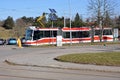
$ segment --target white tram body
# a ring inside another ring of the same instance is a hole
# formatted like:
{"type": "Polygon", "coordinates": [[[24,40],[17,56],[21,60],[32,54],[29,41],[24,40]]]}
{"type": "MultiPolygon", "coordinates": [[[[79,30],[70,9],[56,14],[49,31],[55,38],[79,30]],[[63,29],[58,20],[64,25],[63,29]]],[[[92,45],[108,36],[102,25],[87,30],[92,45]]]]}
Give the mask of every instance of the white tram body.
{"type": "MultiPolygon", "coordinates": [[[[31,26],[27,28],[26,31],[25,38],[25,42],[22,44],[27,45],[39,45],[52,44],[56,44],[56,40],[57,34],[59,29],[57,28],[36,28],[35,26],[31,26]]],[[[89,42],[91,42],[91,28],[89,27],[72,28],[71,28],[66,27],[61,29],[62,33],[62,44],[71,43],[71,42],[74,43],[89,42]],[[70,37],[70,33],[71,31],[71,36],[73,37],[70,37]]],[[[102,31],[102,41],[113,41],[113,35],[112,28],[104,28],[102,31]]],[[[94,28],[94,42],[99,42],[100,40],[100,29],[98,28],[94,28]]]]}

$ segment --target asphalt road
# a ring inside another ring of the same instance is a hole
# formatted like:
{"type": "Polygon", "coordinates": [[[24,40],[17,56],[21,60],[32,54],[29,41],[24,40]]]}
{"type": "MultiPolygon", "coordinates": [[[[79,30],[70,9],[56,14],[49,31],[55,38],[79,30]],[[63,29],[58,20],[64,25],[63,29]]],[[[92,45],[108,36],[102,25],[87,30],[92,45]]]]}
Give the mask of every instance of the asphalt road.
{"type": "Polygon", "coordinates": [[[120,80],[120,73],[106,72],[89,71],[85,70],[78,70],[62,69],[53,68],[41,67],[22,66],[14,65],[9,65],[4,62],[4,59],[7,57],[16,55],[21,54],[28,54],[35,53],[42,54],[44,53],[49,55],[56,54],[64,52],[68,53],[79,52],[81,51],[82,53],[85,52],[103,52],[120,51],[119,45],[107,47],[108,46],[87,46],[67,47],[51,48],[24,48],[20,49],[15,46],[8,46],[4,45],[6,46],[0,46],[0,80],[120,80]],[[80,51],[78,49],[79,47],[80,51]]]}

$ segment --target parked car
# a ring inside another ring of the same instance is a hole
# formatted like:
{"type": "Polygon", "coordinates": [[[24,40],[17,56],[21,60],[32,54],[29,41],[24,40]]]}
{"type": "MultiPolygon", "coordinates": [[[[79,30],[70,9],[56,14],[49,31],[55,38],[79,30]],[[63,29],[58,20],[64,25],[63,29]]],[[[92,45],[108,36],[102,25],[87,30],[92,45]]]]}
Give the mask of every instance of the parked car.
{"type": "Polygon", "coordinates": [[[17,39],[15,38],[10,38],[8,39],[6,44],[9,45],[16,45],[17,43],[17,39]]]}
{"type": "Polygon", "coordinates": [[[25,37],[22,37],[21,40],[22,45],[25,41],[25,37]]]}
{"type": "Polygon", "coordinates": [[[120,41],[120,36],[118,36],[118,40],[120,41]]]}
{"type": "Polygon", "coordinates": [[[0,39],[0,45],[4,45],[5,44],[5,40],[4,39],[0,39]]]}

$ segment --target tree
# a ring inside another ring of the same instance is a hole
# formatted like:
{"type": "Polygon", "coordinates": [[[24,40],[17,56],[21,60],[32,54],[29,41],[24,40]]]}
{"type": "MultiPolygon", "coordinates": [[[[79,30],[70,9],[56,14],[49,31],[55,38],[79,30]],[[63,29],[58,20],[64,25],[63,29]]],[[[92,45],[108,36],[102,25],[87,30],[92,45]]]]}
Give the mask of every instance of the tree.
{"type": "Polygon", "coordinates": [[[61,27],[61,29],[64,25],[64,17],[59,18],[61,17],[57,18],[56,22],[55,20],[54,22],[54,26],[59,27],[61,27]]]}
{"type": "Polygon", "coordinates": [[[4,23],[5,22],[0,20],[0,27],[2,27],[4,23]]]}
{"type": "Polygon", "coordinates": [[[112,1],[108,0],[89,0],[88,11],[89,9],[90,13],[93,13],[91,14],[95,15],[96,20],[99,26],[101,20],[103,23],[103,25],[107,23],[104,22],[105,20],[108,16],[109,14],[109,18],[110,20],[110,16],[113,14],[113,10],[115,6],[113,2],[112,4],[112,1]]]}
{"type": "Polygon", "coordinates": [[[93,16],[94,14],[97,22],[97,24],[100,28],[100,37],[99,35],[100,39],[100,42],[102,42],[102,37],[103,27],[107,24],[107,26],[111,26],[109,25],[111,24],[108,25],[108,21],[110,21],[110,17],[113,13],[111,12],[113,12],[114,4],[109,1],[111,0],[89,0],[88,10],[91,12],[92,12],[93,16]],[[107,22],[106,21],[107,19],[107,22]]]}
{"type": "Polygon", "coordinates": [[[108,27],[110,27],[111,23],[112,24],[110,16],[107,11],[105,17],[103,21],[103,23],[104,21],[103,26],[108,27]]]}
{"type": "Polygon", "coordinates": [[[115,23],[115,27],[116,27],[120,29],[120,16],[116,17],[118,18],[114,18],[116,19],[114,20],[116,24],[115,23]]]}
{"type": "Polygon", "coordinates": [[[73,23],[72,21],[72,26],[79,27],[84,26],[84,22],[83,21],[80,17],[78,13],[77,13],[75,17],[73,23]]]}
{"type": "Polygon", "coordinates": [[[21,19],[25,22],[26,26],[30,26],[34,24],[35,19],[33,17],[29,17],[23,16],[21,19]]]}
{"type": "Polygon", "coordinates": [[[26,24],[23,19],[19,18],[21,19],[17,19],[16,21],[16,25],[15,29],[17,36],[18,37],[23,36],[23,35],[25,31],[26,24]]]}
{"type": "Polygon", "coordinates": [[[9,16],[8,17],[5,21],[3,25],[4,28],[7,29],[11,29],[15,26],[14,23],[13,18],[9,16]]]}
{"type": "Polygon", "coordinates": [[[75,22],[80,21],[81,21],[79,14],[77,13],[74,20],[75,22]]]}

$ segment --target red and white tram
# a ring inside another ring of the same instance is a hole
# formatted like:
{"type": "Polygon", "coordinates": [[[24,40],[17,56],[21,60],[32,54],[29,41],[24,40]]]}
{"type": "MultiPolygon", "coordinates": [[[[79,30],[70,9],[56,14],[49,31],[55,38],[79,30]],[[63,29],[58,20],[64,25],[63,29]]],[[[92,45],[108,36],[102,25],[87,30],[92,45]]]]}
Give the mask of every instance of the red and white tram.
{"type": "MultiPolygon", "coordinates": [[[[59,30],[58,28],[36,28],[35,26],[31,26],[26,29],[25,40],[24,45],[37,45],[52,44],[56,44],[56,37],[59,30]]],[[[91,42],[91,28],[89,27],[72,28],[71,29],[66,27],[61,29],[62,35],[62,44],[71,43],[71,42],[74,43],[87,42],[91,42]],[[71,36],[72,36],[70,39],[70,33],[71,31],[71,36]]],[[[112,28],[104,28],[102,31],[102,41],[113,41],[113,37],[112,28]]],[[[99,42],[100,40],[100,29],[98,28],[94,28],[94,42],[99,42]]]]}

